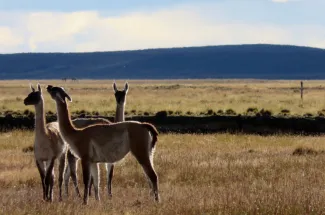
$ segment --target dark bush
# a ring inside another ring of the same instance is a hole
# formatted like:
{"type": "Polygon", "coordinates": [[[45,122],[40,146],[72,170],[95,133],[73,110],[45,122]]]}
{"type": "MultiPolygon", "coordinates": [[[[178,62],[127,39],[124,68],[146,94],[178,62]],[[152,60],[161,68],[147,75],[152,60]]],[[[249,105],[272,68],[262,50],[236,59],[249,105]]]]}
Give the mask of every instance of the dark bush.
{"type": "Polygon", "coordinates": [[[292,154],[293,155],[301,156],[302,155],[316,155],[319,153],[315,150],[310,148],[298,147],[300,148],[295,149],[292,154]]]}
{"type": "Polygon", "coordinates": [[[5,113],[5,118],[11,118],[9,119],[13,118],[12,113],[7,113],[6,115],[5,113]]]}
{"type": "Polygon", "coordinates": [[[312,117],[314,115],[310,113],[306,113],[302,116],[307,117],[312,117]]]}
{"type": "Polygon", "coordinates": [[[259,113],[260,113],[261,116],[272,116],[272,111],[268,110],[261,109],[259,113]]]}
{"type": "Polygon", "coordinates": [[[225,112],[226,115],[236,115],[236,112],[232,109],[227,109],[225,112]]]}
{"type": "Polygon", "coordinates": [[[181,115],[182,113],[182,111],[178,110],[176,111],[175,112],[176,115],[181,115]]]}
{"type": "Polygon", "coordinates": [[[249,107],[251,108],[248,108],[246,112],[249,113],[257,113],[258,111],[258,109],[254,107],[255,108],[249,107]]]}
{"type": "Polygon", "coordinates": [[[208,115],[213,115],[214,113],[215,112],[211,109],[207,110],[207,112],[208,115]]]}
{"type": "Polygon", "coordinates": [[[92,115],[99,116],[99,112],[98,111],[94,111],[93,110],[92,115]]]}
{"type": "Polygon", "coordinates": [[[35,116],[34,112],[29,112],[29,114],[27,116],[30,118],[34,118],[35,116]]]}
{"type": "Polygon", "coordinates": [[[167,111],[160,111],[156,113],[155,116],[158,117],[167,117],[167,111]]]}
{"type": "Polygon", "coordinates": [[[290,110],[286,109],[282,109],[281,112],[283,114],[290,114],[290,110]]]}
{"type": "Polygon", "coordinates": [[[31,110],[25,109],[23,113],[25,115],[29,115],[30,111],[31,110]]]}
{"type": "Polygon", "coordinates": [[[217,114],[221,115],[224,114],[224,111],[220,109],[217,111],[217,114]]]}
{"type": "Polygon", "coordinates": [[[32,152],[33,152],[33,146],[28,146],[30,147],[26,147],[21,150],[25,153],[32,152]]]}

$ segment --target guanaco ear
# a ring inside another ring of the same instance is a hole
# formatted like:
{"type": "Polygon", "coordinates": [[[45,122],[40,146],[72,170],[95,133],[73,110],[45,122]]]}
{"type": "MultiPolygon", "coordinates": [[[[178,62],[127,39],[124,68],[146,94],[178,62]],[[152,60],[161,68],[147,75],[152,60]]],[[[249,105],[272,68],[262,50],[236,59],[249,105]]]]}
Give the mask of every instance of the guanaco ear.
{"type": "Polygon", "coordinates": [[[129,85],[128,87],[128,82],[125,83],[125,87],[124,90],[126,94],[128,91],[129,85]]]}
{"type": "Polygon", "coordinates": [[[72,101],[71,97],[67,94],[65,96],[71,103],[72,101]]]}
{"type": "Polygon", "coordinates": [[[43,92],[42,91],[40,84],[38,82],[37,87],[39,92],[43,92]]]}
{"type": "Polygon", "coordinates": [[[35,92],[35,90],[31,83],[30,82],[30,87],[32,92],[35,92]]]}
{"type": "Polygon", "coordinates": [[[71,103],[72,101],[72,100],[70,96],[65,92],[63,87],[61,87],[62,91],[64,95],[64,98],[67,98],[71,103]]]}
{"type": "Polygon", "coordinates": [[[62,97],[60,93],[58,92],[56,92],[56,97],[60,99],[59,100],[63,103],[65,103],[65,99],[63,98],[62,97]]]}
{"type": "Polygon", "coordinates": [[[118,91],[116,85],[115,80],[113,84],[113,89],[115,93],[118,91]]]}

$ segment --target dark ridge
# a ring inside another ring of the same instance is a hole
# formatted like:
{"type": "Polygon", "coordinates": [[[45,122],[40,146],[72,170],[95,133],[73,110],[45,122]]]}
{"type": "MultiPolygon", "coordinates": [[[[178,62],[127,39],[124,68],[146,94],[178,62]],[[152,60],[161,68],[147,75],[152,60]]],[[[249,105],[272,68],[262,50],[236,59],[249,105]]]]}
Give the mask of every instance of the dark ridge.
{"type": "Polygon", "coordinates": [[[130,51],[103,52],[81,53],[36,53],[0,54],[0,79],[60,79],[64,78],[85,79],[178,79],[235,78],[272,79],[325,79],[325,50],[315,48],[284,45],[277,45],[258,44],[254,45],[234,45],[180,48],[153,49],[130,51]]]}

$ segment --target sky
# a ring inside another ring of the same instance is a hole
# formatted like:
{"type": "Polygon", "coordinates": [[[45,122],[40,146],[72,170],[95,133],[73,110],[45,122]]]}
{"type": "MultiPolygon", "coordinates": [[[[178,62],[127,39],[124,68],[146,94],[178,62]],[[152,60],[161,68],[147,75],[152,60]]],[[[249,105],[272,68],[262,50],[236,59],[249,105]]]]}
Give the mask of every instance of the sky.
{"type": "Polygon", "coordinates": [[[219,45],[242,44],[284,44],[325,48],[325,0],[319,0],[169,0],[57,0],[53,1],[35,0],[0,0],[0,53],[41,52],[83,52],[129,50],[156,48],[162,48],[219,45]]]}

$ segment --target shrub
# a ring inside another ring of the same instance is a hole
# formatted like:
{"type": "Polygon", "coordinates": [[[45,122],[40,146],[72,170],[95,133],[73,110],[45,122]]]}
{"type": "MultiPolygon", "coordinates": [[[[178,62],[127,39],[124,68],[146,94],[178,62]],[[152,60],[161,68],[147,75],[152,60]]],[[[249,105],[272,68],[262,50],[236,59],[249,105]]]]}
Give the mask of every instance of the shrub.
{"type": "Polygon", "coordinates": [[[167,111],[160,111],[156,113],[155,116],[158,117],[167,117],[167,111]]]}
{"type": "Polygon", "coordinates": [[[228,109],[224,112],[228,115],[236,115],[236,112],[232,109],[228,109]]]}
{"type": "Polygon", "coordinates": [[[312,117],[314,115],[310,113],[306,113],[302,116],[307,117],[312,117]]]}
{"type": "Polygon", "coordinates": [[[92,115],[99,116],[99,112],[98,111],[94,111],[93,110],[92,115]]]}
{"type": "Polygon", "coordinates": [[[219,115],[224,114],[224,111],[220,109],[217,111],[217,114],[221,114],[219,115]]]}
{"type": "Polygon", "coordinates": [[[35,113],[34,112],[30,112],[28,115],[28,117],[33,118],[35,117],[35,113]]]}
{"type": "Polygon", "coordinates": [[[148,112],[144,112],[144,114],[142,115],[149,116],[149,113],[148,112]]]}
{"type": "Polygon", "coordinates": [[[249,107],[246,112],[249,113],[257,113],[258,111],[258,109],[254,107],[249,107]]]}
{"type": "Polygon", "coordinates": [[[213,115],[214,113],[215,112],[211,109],[207,110],[207,112],[208,115],[213,115]]]}
{"type": "Polygon", "coordinates": [[[169,110],[168,113],[168,115],[172,115],[174,112],[171,110],[169,110]]]}
{"type": "Polygon", "coordinates": [[[266,116],[271,116],[272,115],[272,111],[268,110],[261,109],[259,113],[261,114],[259,115],[266,116]]]}
{"type": "Polygon", "coordinates": [[[181,115],[182,113],[182,111],[178,110],[176,111],[175,112],[176,115],[181,115]]]}
{"type": "Polygon", "coordinates": [[[28,146],[30,147],[26,147],[21,150],[25,153],[32,152],[33,152],[33,146],[28,146]]]}
{"type": "Polygon", "coordinates": [[[290,114],[290,110],[286,109],[282,109],[281,112],[283,114],[290,114]]]}
{"type": "Polygon", "coordinates": [[[12,113],[5,113],[5,118],[13,118],[12,113]]]}
{"type": "Polygon", "coordinates": [[[81,110],[80,109],[79,114],[85,114],[87,112],[85,110],[81,110]]]}
{"type": "Polygon", "coordinates": [[[187,111],[186,114],[188,115],[192,115],[194,113],[190,111],[187,111]]]}
{"type": "Polygon", "coordinates": [[[316,155],[319,153],[315,150],[310,148],[298,147],[300,148],[296,148],[293,152],[292,155],[300,156],[303,155],[316,155]]]}

